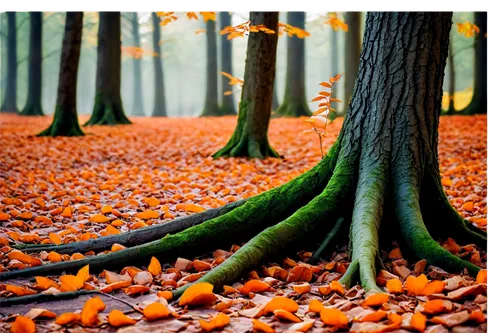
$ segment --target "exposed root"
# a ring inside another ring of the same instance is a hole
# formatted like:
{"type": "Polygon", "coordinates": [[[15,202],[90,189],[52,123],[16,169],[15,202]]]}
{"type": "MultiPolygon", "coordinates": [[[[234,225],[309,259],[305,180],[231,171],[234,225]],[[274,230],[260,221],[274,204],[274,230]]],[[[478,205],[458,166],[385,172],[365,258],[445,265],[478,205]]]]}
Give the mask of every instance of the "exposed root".
{"type": "Polygon", "coordinates": [[[314,264],[318,262],[318,261],[328,248],[330,248],[334,241],[338,235],[339,232],[345,224],[345,219],[341,216],[335,223],[333,228],[331,230],[326,236],[323,241],[318,248],[311,257],[308,262],[310,264],[314,264]]]}
{"type": "Polygon", "coordinates": [[[50,136],[54,137],[57,136],[83,136],[84,134],[79,125],[75,110],[67,109],[71,106],[65,107],[57,105],[52,124],[48,128],[37,135],[38,136],[50,136]]]}
{"type": "Polygon", "coordinates": [[[359,275],[358,276],[359,270],[359,263],[357,260],[353,260],[349,265],[347,270],[339,281],[339,283],[343,284],[346,288],[350,288],[352,285],[353,281],[357,280],[359,275]]]}
{"type": "Polygon", "coordinates": [[[16,297],[4,298],[0,298],[0,308],[2,308],[17,305],[39,303],[53,301],[57,301],[76,298],[83,295],[100,294],[104,294],[99,291],[95,290],[79,290],[74,292],[63,292],[56,294],[45,294],[41,293],[30,295],[16,297]]]}
{"type": "Polygon", "coordinates": [[[114,101],[106,100],[103,95],[103,93],[96,93],[94,108],[90,119],[83,126],[96,125],[110,125],[127,124],[131,124],[130,120],[126,116],[124,112],[122,104],[121,99],[114,101]]]}

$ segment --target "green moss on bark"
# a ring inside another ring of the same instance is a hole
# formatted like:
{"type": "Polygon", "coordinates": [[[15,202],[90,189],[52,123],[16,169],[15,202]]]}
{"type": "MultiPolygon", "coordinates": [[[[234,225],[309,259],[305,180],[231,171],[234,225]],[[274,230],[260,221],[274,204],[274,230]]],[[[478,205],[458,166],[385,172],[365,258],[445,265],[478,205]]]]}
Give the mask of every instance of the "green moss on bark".
{"type": "Polygon", "coordinates": [[[79,125],[78,120],[76,116],[76,110],[66,110],[61,106],[57,105],[52,124],[45,130],[38,134],[38,136],[83,136],[84,134],[79,125]]]}

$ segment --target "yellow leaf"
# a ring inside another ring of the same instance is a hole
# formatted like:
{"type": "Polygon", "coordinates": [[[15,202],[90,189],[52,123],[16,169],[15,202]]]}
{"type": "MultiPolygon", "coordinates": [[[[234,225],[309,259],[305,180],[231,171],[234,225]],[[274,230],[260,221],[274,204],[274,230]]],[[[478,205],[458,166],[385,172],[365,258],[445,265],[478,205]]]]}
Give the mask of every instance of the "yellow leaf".
{"type": "Polygon", "coordinates": [[[148,271],[154,276],[158,276],[162,272],[162,268],[160,263],[157,258],[153,256],[148,267],[148,271]]]}

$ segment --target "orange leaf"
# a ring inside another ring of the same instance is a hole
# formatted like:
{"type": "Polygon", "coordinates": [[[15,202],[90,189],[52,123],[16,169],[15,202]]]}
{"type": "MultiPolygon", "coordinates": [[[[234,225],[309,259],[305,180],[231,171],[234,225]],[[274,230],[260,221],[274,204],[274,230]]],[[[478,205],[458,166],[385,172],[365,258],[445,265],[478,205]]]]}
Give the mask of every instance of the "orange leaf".
{"type": "Polygon", "coordinates": [[[477,283],[487,283],[487,270],[485,269],[481,269],[477,275],[476,280],[477,283]]]}
{"type": "Polygon", "coordinates": [[[286,297],[280,296],[276,296],[270,301],[266,304],[264,311],[264,313],[268,313],[273,312],[276,310],[285,310],[289,312],[297,312],[299,308],[298,304],[292,299],[286,297]]]}
{"type": "Polygon", "coordinates": [[[309,312],[320,313],[324,308],[323,304],[319,301],[315,299],[309,303],[309,312]]]}
{"type": "Polygon", "coordinates": [[[309,292],[311,289],[311,287],[309,283],[306,282],[301,284],[295,285],[293,285],[292,288],[294,291],[300,294],[303,294],[309,292]]]}
{"type": "Polygon", "coordinates": [[[192,212],[197,213],[205,211],[205,208],[195,204],[180,204],[176,205],[176,210],[182,210],[188,212],[192,212]]]}
{"type": "Polygon", "coordinates": [[[239,291],[244,294],[248,294],[251,292],[255,292],[253,293],[267,291],[271,289],[270,285],[262,281],[254,279],[247,281],[240,289],[239,287],[239,291]]]}
{"type": "Polygon", "coordinates": [[[11,332],[14,333],[34,333],[36,330],[36,326],[33,320],[27,317],[21,316],[17,316],[11,327],[11,332]]]}
{"type": "Polygon", "coordinates": [[[313,102],[315,102],[323,99],[326,98],[322,96],[318,96],[314,98],[310,101],[313,102]]]}
{"type": "Polygon", "coordinates": [[[43,290],[49,289],[49,288],[53,287],[57,289],[59,289],[59,285],[54,281],[49,278],[40,276],[36,276],[35,279],[36,279],[36,283],[35,288],[43,290]]]}
{"type": "Polygon", "coordinates": [[[148,271],[154,276],[158,276],[162,272],[162,268],[160,263],[157,258],[153,256],[148,267],[148,271]]]}
{"type": "Polygon", "coordinates": [[[484,323],[486,320],[484,313],[480,310],[475,310],[471,312],[469,316],[469,320],[475,321],[477,323],[484,323]]]}
{"type": "Polygon", "coordinates": [[[90,222],[99,223],[105,223],[109,221],[110,219],[107,217],[101,214],[94,214],[96,215],[92,215],[89,219],[90,222]]]}
{"type": "Polygon", "coordinates": [[[109,284],[99,290],[104,293],[109,293],[116,290],[130,286],[132,284],[132,280],[123,280],[125,281],[120,281],[109,284]]]}
{"type": "Polygon", "coordinates": [[[97,296],[86,301],[82,310],[81,315],[81,321],[82,325],[87,326],[92,326],[98,324],[98,313],[104,310],[106,307],[105,303],[97,296]]]}
{"type": "Polygon", "coordinates": [[[64,217],[71,218],[72,216],[72,212],[70,207],[65,207],[63,211],[60,215],[64,217]]]}
{"type": "Polygon", "coordinates": [[[361,304],[361,306],[366,307],[380,306],[381,305],[389,301],[389,295],[385,293],[376,293],[367,297],[361,304]]]}
{"type": "Polygon", "coordinates": [[[411,295],[418,296],[423,296],[424,294],[424,290],[428,283],[428,281],[427,277],[423,274],[422,273],[419,277],[409,276],[408,277],[406,281],[406,288],[408,292],[408,295],[413,296],[411,295]]]}
{"type": "Polygon", "coordinates": [[[168,301],[173,298],[173,293],[170,291],[159,291],[157,294],[158,297],[161,297],[168,301]]]}
{"type": "Polygon", "coordinates": [[[333,292],[334,292],[340,295],[344,295],[345,291],[344,288],[341,283],[335,280],[334,280],[330,282],[329,286],[333,292]]]}
{"type": "Polygon", "coordinates": [[[464,207],[462,208],[468,211],[471,212],[474,210],[474,202],[470,201],[466,202],[465,202],[462,207],[464,207]]]}
{"type": "Polygon", "coordinates": [[[275,330],[269,325],[263,322],[256,319],[254,319],[252,320],[253,324],[253,328],[255,331],[267,333],[275,333],[275,330]]]}
{"type": "Polygon", "coordinates": [[[280,309],[278,309],[273,311],[274,315],[278,318],[297,323],[302,321],[302,320],[292,313],[288,311],[280,309]]]}
{"type": "Polygon", "coordinates": [[[52,243],[58,245],[62,243],[61,237],[58,234],[54,233],[49,233],[49,238],[52,243]]]}
{"type": "Polygon", "coordinates": [[[63,292],[73,292],[78,290],[82,288],[84,284],[84,281],[79,277],[72,275],[64,275],[60,277],[60,280],[61,286],[59,290],[63,292]]]}
{"type": "Polygon", "coordinates": [[[424,308],[423,312],[430,314],[447,313],[451,312],[453,308],[453,304],[449,301],[447,300],[436,299],[428,301],[424,304],[424,308]]]}
{"type": "Polygon", "coordinates": [[[333,85],[329,82],[322,82],[318,85],[320,85],[327,88],[331,88],[332,86],[333,85]]]}
{"type": "Polygon", "coordinates": [[[211,331],[215,329],[219,329],[223,328],[229,324],[230,322],[230,317],[227,315],[223,313],[219,313],[213,318],[209,321],[208,322],[202,319],[199,320],[200,325],[203,330],[206,331],[211,331]]]}
{"type": "Polygon", "coordinates": [[[120,311],[115,309],[110,312],[108,316],[108,321],[111,326],[116,327],[120,327],[130,325],[134,325],[137,321],[130,317],[124,314],[120,311]]]}
{"type": "Polygon", "coordinates": [[[5,285],[6,289],[5,290],[13,293],[17,296],[22,296],[36,294],[37,292],[33,290],[26,288],[8,284],[5,285]]]}
{"type": "Polygon", "coordinates": [[[403,292],[403,289],[401,281],[398,279],[395,278],[393,279],[388,280],[386,286],[389,292],[393,294],[398,294],[403,292]]]}
{"type": "Polygon", "coordinates": [[[50,262],[54,262],[53,263],[62,261],[62,256],[56,252],[53,251],[49,253],[47,258],[50,262]]]}
{"type": "Polygon", "coordinates": [[[199,282],[201,283],[196,283],[187,288],[184,292],[179,301],[179,306],[193,305],[192,306],[207,304],[216,301],[216,297],[213,293],[213,285],[209,283],[205,282],[199,282]]]}
{"type": "Polygon", "coordinates": [[[125,249],[126,247],[120,244],[116,243],[114,244],[113,244],[111,248],[111,252],[115,252],[125,249]]]}
{"type": "Polygon", "coordinates": [[[433,294],[437,294],[441,293],[444,289],[446,285],[447,284],[443,281],[436,280],[427,284],[423,291],[423,294],[427,296],[433,294]]]}
{"type": "Polygon", "coordinates": [[[89,272],[89,265],[87,264],[78,271],[77,276],[79,278],[84,282],[86,282],[89,278],[90,277],[89,272]]]}
{"type": "Polygon", "coordinates": [[[331,326],[341,327],[345,327],[348,325],[348,321],[349,321],[346,315],[341,311],[335,308],[324,308],[320,313],[320,318],[323,322],[325,324],[331,326]]]}
{"type": "Polygon", "coordinates": [[[133,215],[138,218],[147,220],[148,219],[156,219],[158,218],[160,214],[158,212],[150,210],[147,210],[133,215]]]}
{"type": "Polygon", "coordinates": [[[412,315],[410,323],[411,328],[420,332],[421,332],[425,331],[427,318],[426,317],[426,316],[419,312],[416,312],[416,313],[412,315]]]}
{"type": "Polygon", "coordinates": [[[150,207],[155,207],[159,205],[160,204],[160,200],[156,198],[152,197],[151,198],[147,198],[144,200],[146,204],[150,207]]]}
{"type": "Polygon", "coordinates": [[[299,266],[294,267],[289,273],[288,277],[287,282],[295,282],[302,281],[309,282],[312,278],[312,270],[307,267],[299,265],[299,266]]]}
{"type": "Polygon", "coordinates": [[[12,251],[8,253],[7,257],[11,260],[16,259],[23,263],[27,264],[31,266],[38,266],[42,264],[42,261],[39,259],[25,254],[18,250],[12,250],[12,251]]]}
{"type": "Polygon", "coordinates": [[[143,314],[147,321],[152,321],[168,317],[170,314],[170,312],[166,306],[158,302],[153,302],[144,308],[143,313],[143,314]]]}
{"type": "Polygon", "coordinates": [[[71,324],[77,322],[79,322],[81,319],[81,315],[76,313],[63,313],[58,317],[56,318],[55,323],[59,325],[64,325],[71,324]]]}
{"type": "Polygon", "coordinates": [[[378,310],[376,311],[371,313],[363,317],[364,318],[360,321],[363,322],[374,322],[376,323],[380,321],[386,317],[387,316],[387,312],[382,310],[378,310]]]}
{"type": "Polygon", "coordinates": [[[134,295],[148,293],[150,290],[150,288],[146,286],[140,285],[132,285],[124,289],[124,291],[128,296],[132,296],[134,295]]]}

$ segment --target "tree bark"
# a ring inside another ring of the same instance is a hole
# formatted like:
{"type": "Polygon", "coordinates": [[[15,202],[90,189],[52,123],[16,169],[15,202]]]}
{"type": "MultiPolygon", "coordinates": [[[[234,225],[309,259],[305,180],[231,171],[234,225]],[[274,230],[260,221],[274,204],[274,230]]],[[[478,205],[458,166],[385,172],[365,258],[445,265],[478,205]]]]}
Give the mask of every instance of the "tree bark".
{"type": "Polygon", "coordinates": [[[59,74],[58,92],[55,111],[53,121],[50,127],[39,134],[39,136],[80,136],[84,135],[78,122],[76,96],[77,98],[77,78],[82,36],[83,12],[67,12],[66,17],[64,34],[62,46],[59,74]]]}
{"type": "MultiPolygon", "coordinates": [[[[275,114],[279,116],[288,116],[293,117],[308,116],[312,115],[306,99],[305,86],[305,39],[294,36],[287,36],[287,67],[286,78],[285,95],[280,107],[276,110],[275,114]]],[[[287,23],[293,26],[301,29],[305,29],[305,12],[288,12],[287,17],[287,23]]]]}
{"type": "Polygon", "coordinates": [[[41,103],[42,83],[42,40],[43,18],[43,12],[30,12],[30,48],[29,52],[28,95],[26,106],[21,113],[22,115],[31,116],[44,116],[41,103]]]}
{"type": "MultiPolygon", "coordinates": [[[[136,116],[145,116],[143,97],[142,76],[142,57],[134,58],[133,62],[134,80],[133,84],[134,88],[133,107],[132,114],[136,116]]],[[[132,25],[132,30],[134,45],[136,47],[141,48],[141,43],[139,31],[139,25],[137,12],[133,12],[131,17],[132,25]]]]}
{"type": "Polygon", "coordinates": [[[96,82],[96,90],[93,113],[90,119],[84,126],[91,125],[106,125],[127,124],[131,123],[124,113],[120,92],[121,82],[121,17],[120,12],[99,12],[99,18],[98,41],[98,52],[96,82]]]}
{"type": "Polygon", "coordinates": [[[16,12],[7,12],[7,50],[6,48],[7,56],[7,66],[6,85],[3,103],[0,109],[1,112],[18,113],[17,104],[17,37],[16,16],[16,12]]]}
{"type": "Polygon", "coordinates": [[[163,71],[162,60],[161,48],[160,44],[161,36],[160,19],[154,11],[152,14],[153,28],[153,49],[155,53],[154,58],[154,86],[155,92],[153,113],[152,116],[157,117],[167,117],[167,110],[165,98],[165,92],[163,71]]]}
{"type": "Polygon", "coordinates": [[[474,52],[475,56],[474,71],[474,80],[473,97],[471,103],[462,111],[466,114],[487,114],[487,35],[487,12],[474,12],[475,23],[480,30],[480,31],[476,38],[474,52]]]}
{"type": "Polygon", "coordinates": [[[221,116],[218,102],[218,86],[217,82],[218,77],[217,64],[217,54],[215,22],[209,19],[206,23],[206,60],[207,58],[206,67],[206,89],[205,104],[201,116],[221,116]]]}
{"type": "MultiPolygon", "coordinates": [[[[232,60],[232,41],[228,40],[226,35],[220,35],[221,47],[221,71],[233,75],[232,60]]],[[[220,115],[234,115],[237,113],[235,107],[234,94],[227,95],[223,95],[225,91],[232,91],[233,87],[227,83],[230,82],[226,79],[222,79],[222,104],[220,110],[220,115]]],[[[228,26],[231,26],[231,14],[228,12],[220,12],[220,28],[221,30],[228,26]]]]}
{"type": "Polygon", "coordinates": [[[345,51],[345,71],[344,78],[345,86],[344,99],[343,101],[344,105],[348,105],[353,92],[356,77],[360,61],[361,45],[361,12],[346,12],[346,23],[348,26],[348,31],[346,34],[346,39],[344,53],[345,51]]]}
{"type": "MultiPolygon", "coordinates": [[[[224,148],[214,154],[214,158],[225,156],[246,156],[252,158],[279,157],[279,154],[272,149],[268,141],[268,131],[273,95],[273,87],[275,75],[277,40],[277,34],[267,34],[262,32],[250,33],[248,41],[243,90],[239,110],[237,127],[231,138],[224,148]]],[[[251,12],[250,16],[251,24],[256,25],[263,24],[270,29],[277,31],[279,12],[251,12]]]]}

